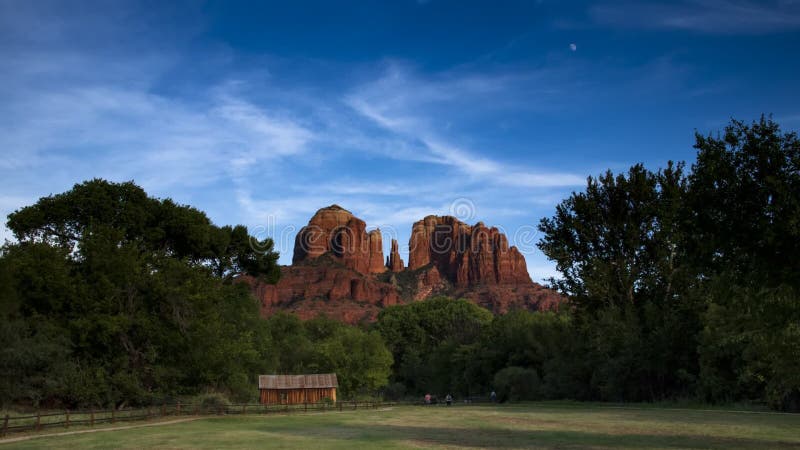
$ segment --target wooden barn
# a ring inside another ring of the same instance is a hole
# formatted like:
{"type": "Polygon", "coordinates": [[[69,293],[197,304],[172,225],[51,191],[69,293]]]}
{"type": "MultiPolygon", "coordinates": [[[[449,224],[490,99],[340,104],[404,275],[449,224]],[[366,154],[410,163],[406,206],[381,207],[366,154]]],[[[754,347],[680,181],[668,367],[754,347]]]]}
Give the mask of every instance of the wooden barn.
{"type": "Polygon", "coordinates": [[[311,403],[315,403],[325,398],[336,401],[336,390],[338,386],[337,375],[332,374],[286,375],[259,375],[260,400],[261,404],[278,404],[285,405],[311,403]]]}

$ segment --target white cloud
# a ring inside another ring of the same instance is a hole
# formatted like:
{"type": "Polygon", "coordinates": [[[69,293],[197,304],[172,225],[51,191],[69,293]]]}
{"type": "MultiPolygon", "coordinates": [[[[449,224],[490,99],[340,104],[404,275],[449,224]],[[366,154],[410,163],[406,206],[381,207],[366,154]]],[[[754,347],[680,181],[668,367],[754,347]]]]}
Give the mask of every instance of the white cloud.
{"type": "Polygon", "coordinates": [[[303,153],[314,138],[313,132],[281,110],[269,111],[231,93],[218,94],[219,88],[198,93],[199,101],[190,104],[183,101],[120,85],[89,84],[77,86],[23,84],[16,87],[15,99],[0,108],[5,119],[0,122],[0,143],[6,152],[0,163],[0,170],[44,170],[48,167],[69,166],[74,181],[95,176],[103,176],[114,179],[136,179],[151,188],[165,191],[171,186],[205,186],[273,159],[303,153]]]}

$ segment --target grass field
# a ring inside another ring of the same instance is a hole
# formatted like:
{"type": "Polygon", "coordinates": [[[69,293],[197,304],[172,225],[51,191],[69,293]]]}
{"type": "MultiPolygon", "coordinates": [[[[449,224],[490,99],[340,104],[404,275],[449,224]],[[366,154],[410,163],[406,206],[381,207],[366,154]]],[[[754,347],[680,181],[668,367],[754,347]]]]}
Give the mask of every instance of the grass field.
{"type": "Polygon", "coordinates": [[[736,449],[800,448],[800,415],[649,408],[616,408],[598,405],[542,403],[517,406],[396,407],[374,410],[288,415],[214,417],[160,426],[62,436],[38,437],[30,440],[0,444],[0,449],[63,448],[327,448],[337,449],[366,448],[473,448],[477,447],[510,448],[627,448],[662,449],[701,448],[736,449]]]}

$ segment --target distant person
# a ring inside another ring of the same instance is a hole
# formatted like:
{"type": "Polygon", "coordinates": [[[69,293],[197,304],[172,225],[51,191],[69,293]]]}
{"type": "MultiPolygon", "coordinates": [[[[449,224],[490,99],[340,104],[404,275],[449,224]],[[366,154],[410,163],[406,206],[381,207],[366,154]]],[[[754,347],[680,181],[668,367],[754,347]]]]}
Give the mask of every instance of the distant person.
{"type": "Polygon", "coordinates": [[[424,396],[424,400],[426,405],[430,405],[431,404],[431,400],[432,398],[430,394],[429,393],[424,396]]]}
{"type": "Polygon", "coordinates": [[[445,401],[447,406],[451,406],[453,399],[451,395],[449,394],[446,395],[445,401]]]}
{"type": "Polygon", "coordinates": [[[496,403],[497,399],[497,395],[495,391],[492,391],[490,394],[490,400],[492,403],[496,403]]]}

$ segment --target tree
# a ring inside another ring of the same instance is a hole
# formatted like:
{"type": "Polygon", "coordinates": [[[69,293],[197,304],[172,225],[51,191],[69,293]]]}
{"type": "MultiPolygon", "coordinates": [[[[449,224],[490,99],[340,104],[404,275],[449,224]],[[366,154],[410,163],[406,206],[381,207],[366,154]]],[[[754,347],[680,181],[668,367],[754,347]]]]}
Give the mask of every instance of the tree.
{"type": "Polygon", "coordinates": [[[750,124],[734,120],[719,137],[696,135],[697,160],[692,169],[687,199],[692,229],[688,243],[693,264],[711,304],[707,314],[701,349],[703,378],[703,394],[708,400],[765,399],[778,408],[800,410],[800,384],[798,362],[800,310],[800,262],[796,256],[800,251],[800,143],[795,133],[782,133],[778,124],[766,117],[750,124]]]}
{"type": "Polygon", "coordinates": [[[42,198],[36,204],[21,209],[9,215],[7,225],[19,242],[44,243],[78,252],[78,257],[85,253],[87,244],[100,244],[103,239],[106,245],[129,246],[144,254],[165,256],[182,260],[191,265],[210,267],[217,277],[244,273],[259,277],[268,282],[275,282],[280,273],[276,263],[278,256],[273,250],[272,240],[259,241],[248,234],[245,226],[214,226],[205,214],[191,207],[178,205],[169,199],[162,200],[149,197],[140,187],[131,182],[113,183],[97,179],[74,185],[71,191],[42,198]]]}
{"type": "Polygon", "coordinates": [[[0,355],[0,371],[19,377],[16,387],[3,390],[4,399],[82,405],[149,401],[154,398],[196,391],[201,388],[217,388],[240,396],[251,390],[255,375],[264,367],[258,348],[266,336],[259,323],[257,303],[245,286],[231,281],[237,273],[247,273],[267,281],[276,281],[280,270],[270,240],[258,242],[247,233],[246,227],[216,227],[200,210],[150,197],[136,184],[90,180],[65,193],[42,198],[37,203],[10,214],[8,224],[19,242],[4,246],[0,260],[0,273],[7,282],[0,291],[0,312],[8,325],[1,330],[10,344],[0,355]]]}
{"type": "Polygon", "coordinates": [[[465,379],[465,363],[470,357],[468,346],[476,342],[483,328],[492,321],[492,313],[466,300],[455,300],[445,297],[435,297],[422,302],[418,302],[386,308],[379,314],[376,328],[383,337],[394,357],[394,381],[404,383],[412,393],[420,393],[429,391],[440,392],[451,390],[467,393],[472,380],[465,379]]]}
{"type": "Polygon", "coordinates": [[[696,135],[697,160],[692,169],[687,201],[692,227],[691,251],[698,272],[706,278],[725,273],[761,286],[774,287],[787,283],[796,287],[800,286],[800,262],[796,256],[800,250],[800,141],[795,133],[782,133],[778,124],[762,116],[760,120],[749,125],[739,121],[732,121],[720,137],[696,135]]]}
{"type": "Polygon", "coordinates": [[[587,357],[593,366],[592,387],[597,397],[618,400],[653,400],[685,391],[697,374],[697,342],[703,305],[697,296],[691,294],[695,279],[686,259],[683,203],[687,187],[682,164],[671,164],[656,174],[637,164],[625,175],[613,175],[610,171],[597,179],[589,178],[585,192],[575,193],[557,206],[555,217],[541,220],[539,230],[544,234],[538,246],[555,264],[564,277],[553,281],[555,286],[570,298],[577,315],[575,323],[591,351],[587,357]]]}
{"type": "Polygon", "coordinates": [[[392,355],[387,348],[381,336],[375,331],[366,331],[322,316],[303,322],[294,315],[280,312],[270,317],[266,322],[270,335],[270,344],[267,359],[273,362],[274,372],[288,374],[333,372],[337,374],[341,394],[346,398],[362,394],[372,394],[387,384],[392,364],[392,355]]]}
{"type": "Polygon", "coordinates": [[[536,374],[536,390],[531,392],[538,398],[588,398],[585,387],[588,383],[586,356],[571,316],[568,312],[535,312],[519,310],[494,317],[491,324],[485,327],[465,370],[471,380],[475,380],[479,392],[498,391],[502,398],[504,390],[496,383],[509,381],[508,374],[500,375],[506,368],[514,368],[536,374]]]}

